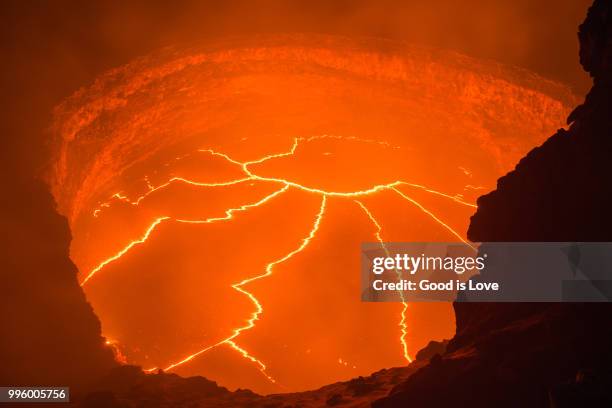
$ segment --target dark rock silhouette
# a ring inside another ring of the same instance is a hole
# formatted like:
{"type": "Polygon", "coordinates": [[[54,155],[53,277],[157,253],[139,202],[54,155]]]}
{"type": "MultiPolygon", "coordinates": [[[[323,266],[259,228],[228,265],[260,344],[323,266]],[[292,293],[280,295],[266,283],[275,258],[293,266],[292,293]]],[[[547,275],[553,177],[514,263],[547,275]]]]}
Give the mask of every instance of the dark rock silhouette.
{"type": "Polygon", "coordinates": [[[101,335],[100,324],[77,282],[77,271],[68,254],[71,237],[66,219],[57,213],[52,197],[43,183],[21,182],[17,179],[2,185],[6,188],[14,186],[12,198],[4,203],[0,221],[4,232],[12,231],[1,247],[2,283],[0,287],[0,321],[2,325],[0,340],[0,385],[10,385],[71,386],[76,392],[94,382],[116,364],[111,349],[104,346],[104,340],[101,335]]]}
{"type": "MultiPolygon", "coordinates": [[[[405,404],[414,407],[458,406],[481,407],[599,407],[612,406],[612,349],[612,304],[495,304],[455,303],[457,334],[450,342],[446,353],[410,377],[391,392],[389,396],[374,403],[374,407],[393,407],[405,404]]],[[[478,210],[472,218],[468,236],[472,241],[612,241],[612,214],[610,207],[612,196],[612,170],[609,163],[612,152],[612,1],[596,0],[580,28],[580,63],[593,78],[594,84],[583,105],[576,108],[568,118],[569,130],[561,130],[521,160],[513,171],[498,180],[497,190],[478,199],[478,210]]]]}
{"type": "Polygon", "coordinates": [[[183,407],[187,406],[213,408],[273,408],[338,406],[367,407],[371,401],[376,400],[388,394],[392,387],[402,382],[426,363],[418,361],[408,366],[381,370],[366,377],[359,377],[349,381],[336,383],[311,391],[262,396],[247,390],[237,390],[232,392],[203,377],[184,378],[177,375],[161,371],[155,374],[145,374],[139,367],[123,366],[114,369],[93,387],[89,393],[79,400],[78,406],[82,408],[95,408],[102,407],[115,408],[150,407],[183,407]]]}
{"type": "Polygon", "coordinates": [[[112,370],[92,387],[92,391],[81,400],[80,406],[89,408],[100,407],[117,407],[144,406],[148,407],[165,406],[198,406],[217,407],[248,406],[263,398],[249,391],[239,390],[235,392],[231,392],[213,382],[202,377],[183,378],[175,374],[169,374],[162,371],[155,374],[145,374],[140,367],[130,366],[121,366],[112,370]]]}
{"type": "Polygon", "coordinates": [[[439,341],[434,341],[432,340],[422,349],[417,352],[415,356],[415,360],[419,361],[423,361],[430,360],[437,355],[440,355],[444,353],[448,345],[449,340],[439,341]]]}

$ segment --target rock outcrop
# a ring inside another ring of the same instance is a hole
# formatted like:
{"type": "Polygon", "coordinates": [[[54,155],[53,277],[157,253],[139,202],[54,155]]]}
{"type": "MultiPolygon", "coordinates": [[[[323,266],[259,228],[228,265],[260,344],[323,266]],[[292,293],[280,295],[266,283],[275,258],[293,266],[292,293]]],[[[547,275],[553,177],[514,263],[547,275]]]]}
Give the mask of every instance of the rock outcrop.
{"type": "Polygon", "coordinates": [[[22,180],[16,177],[2,186],[13,193],[3,204],[0,224],[7,235],[1,248],[0,321],[2,325],[0,339],[0,384],[4,386],[10,385],[71,386],[73,393],[88,387],[116,365],[112,350],[104,345],[99,322],[77,282],[77,270],[69,257],[69,246],[71,238],[67,220],[56,212],[54,202],[44,183],[22,180]]]}
{"type": "Polygon", "coordinates": [[[329,406],[369,407],[372,401],[387,395],[392,388],[401,383],[426,363],[422,361],[417,361],[406,367],[384,369],[365,377],[358,377],[349,381],[334,383],[312,391],[268,395],[263,397],[248,390],[230,391],[203,377],[194,377],[184,378],[175,374],[160,372],[153,374],[144,374],[139,367],[123,366],[113,370],[93,388],[91,392],[79,401],[78,406],[82,408],[126,408],[149,407],[170,407],[243,408],[287,408],[291,407],[314,408],[329,406]]]}
{"type": "MultiPolygon", "coordinates": [[[[375,407],[393,407],[408,404],[412,407],[461,406],[478,407],[575,407],[612,406],[612,364],[612,304],[535,304],[531,303],[495,304],[455,303],[457,334],[450,342],[445,354],[414,374],[391,392],[389,396],[375,403],[375,407]]],[[[497,190],[478,199],[478,210],[472,218],[468,234],[471,240],[480,242],[491,241],[612,241],[612,168],[609,161],[612,156],[612,1],[596,0],[580,28],[580,63],[593,78],[594,84],[584,103],[575,109],[568,119],[569,130],[561,130],[521,160],[513,171],[498,180],[497,190]]]]}

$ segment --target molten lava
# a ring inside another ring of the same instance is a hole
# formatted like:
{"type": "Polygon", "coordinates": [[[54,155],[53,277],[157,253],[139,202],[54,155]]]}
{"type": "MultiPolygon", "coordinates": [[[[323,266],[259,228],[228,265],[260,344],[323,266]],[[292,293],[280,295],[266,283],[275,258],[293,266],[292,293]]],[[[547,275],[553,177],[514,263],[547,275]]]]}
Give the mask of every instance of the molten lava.
{"type": "Polygon", "coordinates": [[[152,370],[160,368],[186,375],[200,374],[231,388],[249,388],[262,393],[301,390],[407,363],[429,340],[449,338],[455,329],[451,304],[370,304],[359,302],[359,250],[361,241],[463,241],[476,196],[492,188],[497,177],[511,169],[510,165],[562,124],[575,98],[565,88],[523,71],[450,53],[381,41],[320,37],[278,36],[220,43],[200,49],[166,50],[110,72],[57,107],[55,127],[56,156],[49,179],[60,210],[69,217],[74,237],[70,254],[80,270],[82,286],[102,322],[104,332],[123,360],[152,370]]]}

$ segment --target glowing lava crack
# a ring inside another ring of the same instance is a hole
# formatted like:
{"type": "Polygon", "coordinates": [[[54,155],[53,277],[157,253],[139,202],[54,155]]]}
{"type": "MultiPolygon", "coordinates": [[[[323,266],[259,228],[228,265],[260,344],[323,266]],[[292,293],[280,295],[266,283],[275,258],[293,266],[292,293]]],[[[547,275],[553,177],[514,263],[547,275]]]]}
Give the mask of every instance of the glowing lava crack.
{"type": "MultiPolygon", "coordinates": [[[[145,243],[152,233],[162,222],[171,221],[195,224],[206,224],[232,220],[236,213],[263,205],[291,188],[295,188],[305,192],[321,196],[321,204],[310,231],[298,247],[281,258],[267,264],[264,273],[241,281],[232,285],[233,289],[247,296],[256,308],[244,326],[236,328],[230,336],[212,345],[206,347],[164,368],[167,371],[186,363],[198,356],[220,345],[228,345],[247,359],[256,364],[261,372],[270,381],[276,384],[276,380],[266,373],[266,365],[237,344],[235,340],[241,333],[254,327],[256,322],[264,310],[258,299],[244,287],[251,282],[270,276],[275,267],[302,252],[315,237],[324,215],[328,198],[355,198],[371,195],[384,190],[389,190],[397,193],[403,198],[413,204],[462,241],[466,242],[458,233],[422,205],[399,190],[398,186],[407,185],[420,188],[427,192],[445,197],[467,206],[474,206],[456,197],[400,180],[385,184],[376,185],[364,190],[347,192],[327,191],[302,185],[282,178],[264,177],[253,173],[249,167],[272,159],[294,155],[300,143],[323,138],[340,138],[336,136],[323,135],[309,138],[296,138],[289,152],[268,155],[253,161],[239,162],[225,154],[208,149],[199,150],[222,158],[231,163],[240,166],[246,177],[225,182],[213,183],[199,183],[180,177],[175,177],[156,187],[151,186],[148,192],[132,200],[119,193],[112,197],[137,206],[149,195],[174,183],[185,183],[200,187],[217,187],[252,181],[268,181],[284,186],[254,203],[246,204],[236,208],[227,209],[224,217],[216,217],[199,220],[175,219],[166,216],[158,217],[147,229],[142,237],[131,242],[116,254],[103,261],[91,271],[81,283],[82,287],[88,282],[108,264],[119,259],[134,247],[145,243]]],[[[400,317],[400,341],[404,357],[407,362],[413,362],[406,343],[407,327],[406,318],[407,304],[403,301],[400,317]]],[[[382,227],[362,202],[354,200],[364,211],[376,229],[375,237],[385,248],[381,234],[382,227]]],[[[104,208],[109,208],[111,204],[106,202],[94,211],[94,217],[104,208]]],[[[362,142],[387,144],[368,140],[360,140],[362,142]]],[[[157,367],[146,370],[154,371],[157,367]]],[[[350,141],[356,138],[345,138],[350,141]]]]}

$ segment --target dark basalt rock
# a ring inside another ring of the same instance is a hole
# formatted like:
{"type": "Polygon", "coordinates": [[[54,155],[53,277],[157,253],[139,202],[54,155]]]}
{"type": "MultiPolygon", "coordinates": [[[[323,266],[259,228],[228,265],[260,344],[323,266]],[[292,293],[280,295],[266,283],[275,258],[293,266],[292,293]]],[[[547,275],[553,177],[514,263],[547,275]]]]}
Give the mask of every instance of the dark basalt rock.
{"type": "Polygon", "coordinates": [[[439,341],[434,341],[432,340],[422,349],[417,352],[415,356],[415,360],[420,361],[427,360],[431,360],[434,356],[443,354],[446,350],[449,340],[439,341]]]}
{"type": "Polygon", "coordinates": [[[53,200],[44,183],[25,180],[16,175],[2,184],[6,194],[12,192],[7,200],[3,200],[0,224],[6,238],[0,247],[0,321],[2,325],[0,337],[0,384],[18,386],[71,386],[73,394],[86,388],[116,365],[111,348],[105,347],[99,322],[77,282],[77,270],[69,257],[70,233],[67,220],[56,212],[53,200]]]}
{"type": "MultiPolygon", "coordinates": [[[[535,304],[531,303],[495,304],[455,303],[457,334],[450,342],[445,353],[392,390],[389,396],[374,403],[374,407],[410,406],[415,407],[460,406],[481,407],[579,407],[612,406],[612,304],[535,304]]],[[[569,129],[559,131],[520,161],[514,171],[499,179],[497,189],[478,200],[478,210],[471,220],[468,236],[472,241],[612,241],[612,10],[612,0],[596,0],[579,30],[581,64],[593,78],[594,84],[583,104],[576,108],[568,118],[569,129]]]]}

